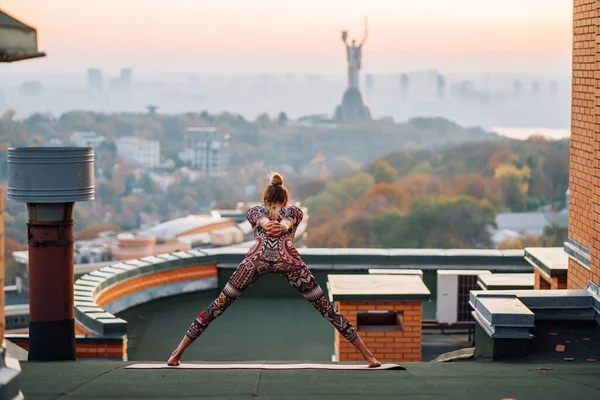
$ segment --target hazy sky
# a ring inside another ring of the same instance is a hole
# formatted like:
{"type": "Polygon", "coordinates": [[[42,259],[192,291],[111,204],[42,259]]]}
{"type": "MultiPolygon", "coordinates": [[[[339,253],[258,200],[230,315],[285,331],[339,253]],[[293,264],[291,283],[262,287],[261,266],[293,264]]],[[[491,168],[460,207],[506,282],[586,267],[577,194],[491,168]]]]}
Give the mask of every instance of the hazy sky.
{"type": "Polygon", "coordinates": [[[121,66],[134,67],[134,72],[261,73],[345,73],[345,56],[339,33],[346,28],[352,37],[362,37],[364,16],[368,15],[369,37],[364,49],[363,72],[398,73],[417,68],[435,68],[447,73],[570,74],[572,31],[572,0],[210,0],[0,0],[1,9],[37,28],[40,49],[48,53],[48,58],[8,66],[8,72],[42,73],[63,71],[77,72],[91,66],[102,68],[109,74],[116,74],[121,66]]]}

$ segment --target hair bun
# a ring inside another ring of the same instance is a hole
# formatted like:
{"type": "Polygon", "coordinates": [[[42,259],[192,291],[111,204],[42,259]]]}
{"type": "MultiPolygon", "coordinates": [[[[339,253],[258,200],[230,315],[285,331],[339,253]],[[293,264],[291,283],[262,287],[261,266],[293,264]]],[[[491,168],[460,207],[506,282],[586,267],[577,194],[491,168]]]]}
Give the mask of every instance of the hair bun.
{"type": "Polygon", "coordinates": [[[283,179],[280,174],[274,173],[271,178],[271,180],[270,184],[274,186],[279,186],[283,185],[283,179]]]}

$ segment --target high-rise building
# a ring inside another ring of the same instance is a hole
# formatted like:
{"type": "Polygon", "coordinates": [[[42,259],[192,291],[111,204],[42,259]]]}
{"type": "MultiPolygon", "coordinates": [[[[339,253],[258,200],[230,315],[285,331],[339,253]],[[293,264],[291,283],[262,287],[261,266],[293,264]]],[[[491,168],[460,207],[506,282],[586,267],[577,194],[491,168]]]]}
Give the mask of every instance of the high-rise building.
{"type": "Polygon", "coordinates": [[[133,166],[142,166],[148,168],[155,168],[160,166],[160,143],[155,140],[146,140],[138,137],[128,136],[126,137],[121,137],[115,141],[117,152],[117,156],[126,163],[133,166]]]}
{"type": "Polygon", "coordinates": [[[230,136],[220,131],[214,127],[196,127],[194,128],[188,128],[185,134],[185,139],[186,149],[179,156],[181,160],[195,169],[205,173],[210,176],[222,174],[226,173],[229,167],[230,153],[230,136]]]}
{"type": "Polygon", "coordinates": [[[409,76],[406,74],[402,74],[400,77],[400,82],[401,96],[403,99],[407,99],[410,82],[409,76]]]}
{"type": "Polygon", "coordinates": [[[45,93],[45,88],[41,82],[35,81],[28,81],[22,83],[19,87],[19,95],[27,98],[39,96],[45,93]]]}
{"type": "Polygon", "coordinates": [[[437,98],[442,100],[445,96],[446,80],[444,76],[445,75],[438,74],[436,80],[436,90],[437,98]]]}
{"type": "Polygon", "coordinates": [[[533,96],[537,96],[540,94],[541,90],[540,82],[536,80],[532,82],[532,94],[533,96]]]}
{"type": "Polygon", "coordinates": [[[558,93],[558,83],[554,80],[550,82],[550,93],[552,96],[556,96],[558,93]]]}
{"type": "Polygon", "coordinates": [[[519,80],[515,80],[513,83],[513,94],[517,96],[520,96],[522,93],[522,82],[519,80]]]}
{"type": "Polygon", "coordinates": [[[122,68],[120,74],[120,79],[121,87],[124,88],[128,88],[131,86],[132,82],[132,69],[130,68],[122,68]]]}
{"type": "Polygon", "coordinates": [[[374,84],[374,78],[372,74],[366,74],[365,79],[365,87],[367,91],[369,91],[373,88],[374,84]]]}
{"type": "Polygon", "coordinates": [[[458,89],[458,94],[461,100],[468,100],[472,98],[475,91],[475,89],[474,82],[470,80],[464,80],[466,81],[461,81],[461,82],[458,89]]]}
{"type": "Polygon", "coordinates": [[[96,68],[88,68],[87,72],[87,76],[88,90],[96,92],[103,92],[103,75],[101,70],[96,68]]]}

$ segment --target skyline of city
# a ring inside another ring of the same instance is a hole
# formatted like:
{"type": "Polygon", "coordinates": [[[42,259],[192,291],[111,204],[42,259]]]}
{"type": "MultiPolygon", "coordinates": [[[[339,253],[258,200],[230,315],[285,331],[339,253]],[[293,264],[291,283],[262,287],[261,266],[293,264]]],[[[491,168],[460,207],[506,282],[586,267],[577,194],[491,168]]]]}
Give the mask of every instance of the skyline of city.
{"type": "MultiPolygon", "coordinates": [[[[98,68],[89,68],[67,78],[68,85],[44,83],[41,79],[28,81],[12,86],[0,85],[0,108],[14,108],[21,119],[36,112],[48,113],[55,116],[74,109],[101,112],[123,112],[146,113],[148,104],[155,106],[158,113],[181,113],[207,110],[213,113],[228,112],[240,114],[251,119],[263,113],[273,116],[284,111],[291,119],[313,114],[325,115],[332,114],[346,83],[343,73],[335,75],[297,74],[278,75],[272,74],[229,76],[223,75],[219,77],[200,74],[181,76],[179,81],[149,80],[145,77],[139,78],[137,70],[123,67],[117,74],[109,74],[98,68]]],[[[504,77],[450,76],[433,69],[399,74],[384,75],[365,73],[360,79],[361,90],[374,113],[374,118],[391,117],[400,122],[415,117],[444,117],[466,126],[481,126],[485,128],[535,128],[566,129],[569,123],[569,113],[563,111],[570,102],[570,79],[504,77]]]]}

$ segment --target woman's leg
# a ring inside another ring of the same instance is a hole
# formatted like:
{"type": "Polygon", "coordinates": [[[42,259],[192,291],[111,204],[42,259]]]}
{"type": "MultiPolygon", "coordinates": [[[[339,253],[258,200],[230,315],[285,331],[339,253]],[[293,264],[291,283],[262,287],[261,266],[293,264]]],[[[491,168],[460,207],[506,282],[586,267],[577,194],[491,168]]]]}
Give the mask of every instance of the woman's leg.
{"type": "Polygon", "coordinates": [[[363,356],[368,363],[369,367],[377,367],[381,365],[375,358],[373,354],[368,350],[356,331],[347,318],[337,311],[331,302],[326,298],[322,289],[312,274],[307,267],[299,267],[295,266],[290,268],[289,272],[283,272],[281,273],[293,286],[299,290],[302,294],[319,312],[324,318],[331,322],[341,335],[353,345],[363,356]]]}
{"type": "Polygon", "coordinates": [[[259,275],[256,262],[249,264],[241,264],[232,275],[220,294],[205,310],[198,315],[189,328],[179,345],[173,352],[168,361],[168,365],[179,365],[181,357],[186,349],[207,329],[211,322],[221,315],[235,300],[239,298],[244,291],[253,283],[258,279],[259,275]]]}

